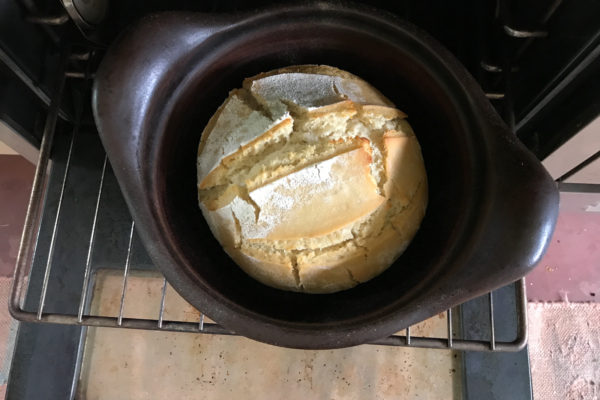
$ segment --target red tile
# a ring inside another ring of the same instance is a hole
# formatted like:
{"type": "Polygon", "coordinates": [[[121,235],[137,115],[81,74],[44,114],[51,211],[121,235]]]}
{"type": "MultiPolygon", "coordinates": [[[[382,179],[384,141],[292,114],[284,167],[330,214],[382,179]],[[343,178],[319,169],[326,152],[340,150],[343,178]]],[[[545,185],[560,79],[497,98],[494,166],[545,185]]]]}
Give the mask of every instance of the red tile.
{"type": "Polygon", "coordinates": [[[538,301],[560,301],[566,299],[577,302],[586,301],[600,302],[600,212],[586,212],[583,206],[579,210],[568,207],[562,205],[553,239],[542,261],[532,273],[527,276],[527,292],[529,300],[538,301]]]}
{"type": "Polygon", "coordinates": [[[20,156],[12,155],[0,155],[0,276],[12,276],[16,261],[19,244],[35,170],[35,166],[20,156]]]}

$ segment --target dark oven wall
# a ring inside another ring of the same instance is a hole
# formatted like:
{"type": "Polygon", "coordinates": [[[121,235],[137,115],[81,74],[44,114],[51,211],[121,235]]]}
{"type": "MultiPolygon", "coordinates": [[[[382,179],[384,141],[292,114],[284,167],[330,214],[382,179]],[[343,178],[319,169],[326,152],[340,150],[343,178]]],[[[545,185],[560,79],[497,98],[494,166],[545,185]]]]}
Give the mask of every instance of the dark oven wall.
{"type": "MultiPolygon", "coordinates": [[[[378,0],[373,1],[344,2],[336,1],[332,3],[359,4],[369,7],[385,10],[399,17],[410,21],[426,31],[440,41],[462,61],[473,74],[477,74],[482,49],[485,45],[494,15],[494,1],[460,0],[449,2],[434,0],[422,0],[384,1],[378,0]]],[[[318,2],[278,1],[253,1],[233,0],[197,2],[186,0],[177,0],[166,2],[159,0],[134,0],[125,2],[113,2],[107,17],[112,27],[106,35],[109,40],[122,29],[137,19],[143,14],[169,10],[191,10],[210,13],[245,13],[262,8],[275,5],[298,4],[309,4],[318,2]]]]}
{"type": "MultiPolygon", "coordinates": [[[[454,1],[424,0],[377,1],[355,2],[384,10],[412,22],[444,44],[466,67],[490,96],[494,105],[520,138],[542,160],[600,113],[600,17],[600,3],[596,0],[567,1],[563,0],[458,0],[454,1]]],[[[298,1],[252,1],[232,0],[197,2],[178,0],[167,2],[156,0],[133,0],[125,2],[113,2],[107,17],[112,28],[105,33],[108,41],[122,29],[145,13],[176,9],[215,13],[246,12],[271,5],[294,4],[298,1]]]]}
{"type": "MultiPolygon", "coordinates": [[[[563,143],[600,112],[600,6],[597,0],[566,1],[560,0],[459,0],[450,2],[435,0],[403,0],[394,2],[380,1],[358,2],[369,7],[380,8],[412,22],[444,44],[466,67],[490,96],[494,105],[509,124],[513,126],[520,138],[539,158],[543,158],[563,143]]],[[[34,124],[39,114],[43,117],[51,96],[53,74],[58,68],[60,48],[70,44],[73,49],[94,48],[97,59],[101,59],[103,50],[125,28],[143,15],[168,10],[189,10],[211,13],[244,13],[276,4],[283,5],[299,2],[226,0],[208,1],[173,0],[168,2],[160,0],[99,1],[91,2],[68,0],[0,0],[0,67],[0,75],[7,84],[0,88],[0,118],[35,145],[39,144],[40,128],[34,124]],[[76,24],[77,11],[73,4],[98,6],[97,10],[88,10],[84,13],[97,19],[90,24],[76,24]],[[19,99],[19,106],[5,99],[19,99]],[[63,5],[71,5],[68,14],[63,5]]],[[[68,96],[59,113],[62,121],[70,121],[75,112],[68,96]]],[[[78,86],[72,80],[69,85],[78,86]]]]}

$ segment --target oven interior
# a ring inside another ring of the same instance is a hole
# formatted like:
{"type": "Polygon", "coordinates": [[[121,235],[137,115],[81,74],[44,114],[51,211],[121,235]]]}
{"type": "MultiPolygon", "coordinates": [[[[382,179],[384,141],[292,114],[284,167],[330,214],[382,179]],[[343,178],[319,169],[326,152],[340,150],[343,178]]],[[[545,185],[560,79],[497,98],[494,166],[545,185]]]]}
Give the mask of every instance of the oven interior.
{"type": "MultiPolygon", "coordinates": [[[[29,142],[41,149],[39,192],[33,195],[37,201],[29,226],[31,246],[25,249],[21,277],[22,287],[15,289],[16,316],[23,321],[17,338],[9,388],[14,393],[25,393],[23,387],[31,387],[24,398],[63,398],[75,394],[87,324],[145,329],[224,334],[228,332],[199,315],[199,321],[166,321],[162,306],[151,320],[122,317],[128,273],[156,271],[136,233],[119,188],[97,136],[90,106],[91,86],[95,72],[108,45],[133,22],[146,14],[168,10],[184,10],[216,14],[247,13],[273,4],[267,1],[241,1],[195,2],[180,0],[165,3],[157,0],[118,2],[61,0],[5,0],[0,2],[0,119],[29,142]],[[120,314],[88,319],[97,271],[114,270],[124,274],[120,314]],[[58,356],[67,361],[48,373],[48,362],[58,356]],[[37,324],[45,321],[64,325],[37,324]]],[[[561,145],[600,112],[599,91],[600,3],[592,0],[568,1],[461,0],[454,2],[403,0],[390,5],[382,1],[369,2],[369,6],[382,9],[419,26],[448,48],[477,80],[496,109],[525,145],[541,160],[561,145]]],[[[381,340],[381,344],[465,350],[485,350],[491,353],[465,353],[464,368],[471,368],[479,362],[495,363],[494,352],[518,351],[525,344],[524,311],[525,293],[521,282],[447,311],[448,330],[445,339],[411,336],[410,331],[381,340]]],[[[517,369],[528,376],[528,363],[521,358],[517,369]]],[[[465,386],[476,384],[466,379],[465,386]]]]}

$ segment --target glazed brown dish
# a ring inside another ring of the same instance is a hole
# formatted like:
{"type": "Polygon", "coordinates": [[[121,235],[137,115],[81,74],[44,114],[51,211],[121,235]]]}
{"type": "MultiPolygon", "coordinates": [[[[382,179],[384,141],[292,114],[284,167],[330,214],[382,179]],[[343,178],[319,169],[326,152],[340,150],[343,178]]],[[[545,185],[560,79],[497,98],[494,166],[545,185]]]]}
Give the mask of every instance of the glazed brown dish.
{"type": "Polygon", "coordinates": [[[558,196],[555,184],[536,158],[521,144],[501,120],[471,76],[443,47],[413,26],[376,11],[321,4],[313,6],[277,8],[242,16],[169,13],[147,17],[122,35],[106,55],[95,79],[94,111],[101,138],[147,250],[173,287],[188,301],[228,329],[251,338],[281,346],[304,348],[331,348],[355,345],[384,337],[457,304],[522,277],[536,265],[548,244],[557,218],[558,196]],[[382,275],[352,289],[328,295],[310,295],[272,289],[248,277],[232,261],[212,235],[198,207],[196,189],[196,151],[202,130],[215,109],[245,77],[293,64],[328,64],[345,70],[364,78],[410,116],[411,126],[418,132],[429,183],[429,204],[422,225],[406,252],[382,275]]]}

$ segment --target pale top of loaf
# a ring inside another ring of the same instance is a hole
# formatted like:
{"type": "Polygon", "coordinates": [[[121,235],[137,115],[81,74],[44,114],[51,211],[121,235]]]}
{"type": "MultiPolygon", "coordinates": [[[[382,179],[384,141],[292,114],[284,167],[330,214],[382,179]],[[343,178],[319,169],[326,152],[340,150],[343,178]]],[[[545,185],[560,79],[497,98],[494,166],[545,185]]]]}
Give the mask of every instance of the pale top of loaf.
{"type": "Polygon", "coordinates": [[[247,209],[236,208],[234,203],[233,211],[239,219],[246,223],[242,223],[242,235],[248,239],[286,240],[320,237],[343,228],[348,222],[359,219],[369,214],[386,199],[377,193],[374,181],[369,174],[370,156],[367,149],[359,148],[308,166],[265,185],[251,192],[250,197],[261,210],[257,221],[253,212],[249,214],[247,209]]]}
{"type": "Polygon", "coordinates": [[[375,89],[352,74],[327,66],[297,66],[258,75],[245,81],[242,89],[235,90],[212,118],[203,133],[198,160],[198,182],[200,206],[211,229],[226,251],[248,274],[268,285],[282,289],[315,293],[327,293],[350,288],[381,273],[402,253],[418,229],[427,204],[427,185],[424,165],[418,142],[403,113],[392,107],[390,102],[375,89]]]}
{"type": "Polygon", "coordinates": [[[246,145],[286,118],[289,112],[288,106],[281,102],[291,103],[301,107],[309,108],[332,104],[345,100],[350,100],[357,103],[389,106],[393,104],[375,89],[357,77],[346,72],[340,76],[334,75],[338,69],[320,66],[298,66],[291,68],[277,70],[246,79],[242,89],[236,89],[212,117],[203,132],[199,150],[203,156],[198,163],[199,178],[205,177],[226,155],[230,154],[240,146],[246,145]]]}

